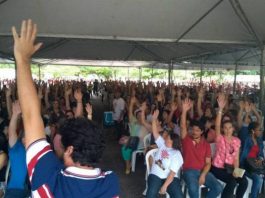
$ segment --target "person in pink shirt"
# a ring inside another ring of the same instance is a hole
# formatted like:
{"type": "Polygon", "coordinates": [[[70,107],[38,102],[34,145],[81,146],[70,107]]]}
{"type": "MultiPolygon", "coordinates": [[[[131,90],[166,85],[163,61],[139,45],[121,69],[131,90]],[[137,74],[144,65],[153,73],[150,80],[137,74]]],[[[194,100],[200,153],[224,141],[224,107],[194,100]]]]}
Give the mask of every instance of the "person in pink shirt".
{"type": "Polygon", "coordinates": [[[234,128],[231,120],[227,120],[223,121],[222,125],[221,124],[223,110],[226,104],[226,100],[225,95],[221,93],[218,97],[217,101],[219,108],[216,119],[215,128],[216,136],[215,140],[216,144],[216,152],[214,156],[212,164],[211,171],[215,176],[218,179],[222,181],[226,184],[222,194],[222,198],[228,198],[233,197],[233,193],[236,186],[239,184],[236,193],[236,198],[241,198],[243,197],[248,185],[247,179],[245,177],[239,178],[232,170],[239,167],[239,155],[241,142],[240,142],[239,138],[233,136],[234,128]],[[221,126],[222,126],[223,134],[221,134],[221,126]]]}

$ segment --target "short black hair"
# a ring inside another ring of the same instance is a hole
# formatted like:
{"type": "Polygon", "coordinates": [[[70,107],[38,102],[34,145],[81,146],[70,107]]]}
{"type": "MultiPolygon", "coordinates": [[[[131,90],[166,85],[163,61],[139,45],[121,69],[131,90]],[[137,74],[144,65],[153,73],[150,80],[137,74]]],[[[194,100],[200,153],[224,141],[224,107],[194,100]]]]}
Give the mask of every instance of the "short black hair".
{"type": "Polygon", "coordinates": [[[233,123],[232,120],[226,120],[221,123],[222,128],[223,128],[225,124],[230,123],[233,127],[233,123]]]}
{"type": "Polygon", "coordinates": [[[170,138],[173,142],[173,145],[172,146],[174,149],[181,150],[181,143],[179,135],[174,133],[175,132],[170,132],[169,134],[170,138]]]}
{"type": "Polygon", "coordinates": [[[61,141],[65,149],[69,146],[73,146],[72,158],[75,163],[79,162],[81,166],[94,166],[98,162],[102,155],[105,147],[105,144],[103,138],[102,131],[91,121],[85,118],[79,118],[75,118],[71,119],[65,121],[63,125],[60,126],[59,131],[62,136],[61,141]]]}
{"type": "Polygon", "coordinates": [[[202,132],[204,132],[205,128],[204,124],[201,122],[196,120],[192,120],[191,123],[192,128],[194,126],[195,126],[199,127],[202,132]]]}
{"type": "Polygon", "coordinates": [[[252,130],[259,129],[260,128],[260,124],[257,122],[251,122],[248,127],[249,134],[250,132],[251,134],[252,130]]]}

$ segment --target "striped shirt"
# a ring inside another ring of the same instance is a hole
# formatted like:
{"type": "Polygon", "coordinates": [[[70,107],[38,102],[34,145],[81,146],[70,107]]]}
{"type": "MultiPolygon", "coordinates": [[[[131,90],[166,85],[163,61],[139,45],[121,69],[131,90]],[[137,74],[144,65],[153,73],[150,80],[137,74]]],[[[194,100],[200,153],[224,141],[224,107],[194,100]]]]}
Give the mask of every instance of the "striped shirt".
{"type": "Polygon", "coordinates": [[[29,177],[31,183],[32,191],[32,197],[51,198],[51,197],[66,198],[82,198],[119,198],[119,190],[118,179],[115,173],[111,171],[103,172],[99,168],[89,169],[85,169],[77,167],[70,167],[64,168],[63,164],[59,160],[55,155],[51,149],[50,144],[46,140],[42,139],[33,143],[28,147],[26,155],[27,157],[27,165],[29,177]]]}

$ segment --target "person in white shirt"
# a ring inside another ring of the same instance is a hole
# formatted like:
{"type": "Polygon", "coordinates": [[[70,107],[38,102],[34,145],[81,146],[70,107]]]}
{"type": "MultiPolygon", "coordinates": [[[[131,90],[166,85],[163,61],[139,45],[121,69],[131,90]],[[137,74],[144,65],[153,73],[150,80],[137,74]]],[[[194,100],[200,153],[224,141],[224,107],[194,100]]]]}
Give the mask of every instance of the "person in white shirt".
{"type": "Polygon", "coordinates": [[[170,198],[182,198],[183,194],[181,190],[180,179],[179,180],[180,170],[183,163],[183,159],[181,154],[179,150],[180,142],[178,135],[171,132],[166,131],[167,135],[163,135],[163,139],[159,134],[158,128],[159,124],[157,119],[159,114],[159,110],[156,110],[153,115],[152,124],[152,132],[154,136],[156,143],[158,147],[158,152],[155,153],[152,165],[150,174],[148,177],[148,183],[147,198],[153,198],[158,197],[158,193],[163,194],[167,192],[170,196],[170,198]]]}
{"type": "Polygon", "coordinates": [[[125,111],[125,102],[123,98],[121,96],[121,92],[118,90],[116,90],[115,95],[115,99],[113,101],[113,119],[115,124],[115,128],[117,135],[118,140],[120,139],[124,132],[123,125],[123,119],[125,111]]]}

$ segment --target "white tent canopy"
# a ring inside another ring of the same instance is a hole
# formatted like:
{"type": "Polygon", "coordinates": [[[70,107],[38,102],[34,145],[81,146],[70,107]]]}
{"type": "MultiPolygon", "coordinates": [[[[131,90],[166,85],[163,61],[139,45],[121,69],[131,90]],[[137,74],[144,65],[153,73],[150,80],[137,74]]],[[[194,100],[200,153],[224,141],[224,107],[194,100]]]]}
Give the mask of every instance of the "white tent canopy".
{"type": "Polygon", "coordinates": [[[40,52],[36,54],[36,58],[55,59],[76,59],[83,60],[154,61],[163,63],[188,61],[197,64],[203,60],[206,63],[218,65],[231,65],[238,61],[241,65],[259,65],[260,59],[260,49],[265,39],[265,0],[259,0],[168,0],[164,1],[158,0],[64,0],[25,0],[21,1],[7,0],[0,4],[0,57],[9,59],[12,55],[12,39],[10,35],[10,29],[12,25],[19,26],[22,19],[32,18],[39,26],[40,41],[44,42],[44,46],[40,52]]]}

